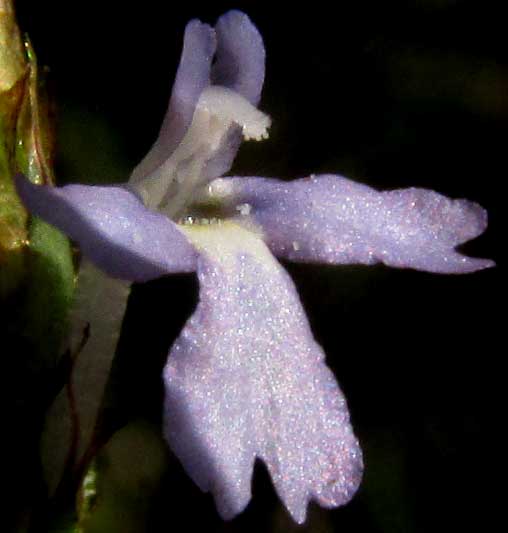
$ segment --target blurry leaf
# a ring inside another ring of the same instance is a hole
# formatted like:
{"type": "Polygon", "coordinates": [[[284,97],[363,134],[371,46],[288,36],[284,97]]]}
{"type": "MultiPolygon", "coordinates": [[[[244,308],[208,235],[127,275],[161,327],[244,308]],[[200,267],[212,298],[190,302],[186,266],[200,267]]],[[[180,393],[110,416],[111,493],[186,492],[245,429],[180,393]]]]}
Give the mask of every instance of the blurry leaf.
{"type": "MultiPolygon", "coordinates": [[[[13,418],[20,418],[29,428],[23,433],[33,438],[34,454],[39,438],[42,413],[48,400],[45,370],[54,370],[59,358],[74,286],[74,271],[70,246],[67,238],[57,230],[38,219],[30,219],[16,192],[13,177],[21,171],[34,183],[53,184],[52,160],[54,149],[54,135],[49,100],[39,79],[35,55],[27,38],[23,40],[16,24],[12,2],[8,0],[0,0],[0,299],[19,288],[13,296],[16,305],[6,309],[6,324],[2,324],[14,338],[18,357],[19,377],[12,385],[13,390],[19,391],[36,376],[39,384],[21,399],[14,395],[12,403],[13,418]],[[35,413],[32,418],[26,416],[26,412],[35,413]]],[[[31,488],[23,503],[24,516],[31,516],[36,489],[31,488]]],[[[42,485],[37,467],[28,481],[33,486],[42,485]]],[[[34,460],[31,456],[22,458],[23,462],[34,460]]],[[[18,475],[22,468],[17,468],[18,475]]]]}
{"type": "Polygon", "coordinates": [[[18,111],[22,101],[25,86],[26,62],[21,37],[15,21],[13,9],[10,1],[0,0],[0,298],[18,285],[23,275],[23,249],[27,241],[26,228],[27,215],[24,208],[16,194],[12,180],[12,176],[14,168],[14,156],[16,141],[16,126],[18,111]]]}
{"type": "Polygon", "coordinates": [[[16,128],[16,169],[21,171],[34,183],[43,184],[50,184],[54,182],[52,166],[54,149],[54,130],[49,101],[44,85],[40,82],[38,74],[38,67],[35,54],[29,41],[25,38],[25,46],[28,63],[28,76],[24,96],[19,111],[16,128]]]}
{"type": "MultiPolygon", "coordinates": [[[[61,316],[66,313],[61,305],[68,305],[74,279],[68,274],[71,256],[67,240],[59,233],[36,221],[27,234],[27,214],[16,193],[12,177],[21,170],[33,183],[53,183],[52,158],[54,147],[54,138],[49,101],[39,80],[36,58],[28,39],[23,42],[16,24],[11,1],[0,0],[0,296],[13,289],[25,274],[25,249],[28,242],[34,255],[44,257],[44,261],[36,260],[30,264],[33,280],[29,282],[47,295],[56,287],[60,287],[62,294],[54,294],[57,300],[56,309],[59,316],[53,317],[46,307],[38,306],[39,294],[31,294],[35,299],[28,303],[31,316],[37,318],[39,325],[34,327],[32,333],[46,333],[46,329],[53,329],[52,322],[57,320],[56,330],[61,329],[61,316]]],[[[46,351],[53,349],[55,334],[51,334],[46,351]]],[[[48,303],[48,298],[42,297],[43,303],[48,303]]]]}
{"type": "MultiPolygon", "coordinates": [[[[74,271],[70,246],[66,237],[56,229],[34,217],[29,226],[27,239],[30,254],[27,266],[26,334],[31,338],[37,356],[51,367],[57,362],[61,348],[61,341],[67,325],[67,314],[72,298],[74,283],[74,271]]],[[[13,192],[9,202],[11,206],[20,204],[11,181],[15,172],[21,171],[34,183],[53,183],[52,158],[54,147],[54,134],[48,101],[44,88],[39,82],[36,58],[30,43],[26,38],[25,43],[26,60],[23,95],[17,111],[12,159],[6,180],[13,192]]]]}
{"type": "Polygon", "coordinates": [[[166,467],[166,447],[160,436],[160,430],[144,422],[135,421],[118,431],[107,444],[88,470],[81,488],[81,498],[78,505],[79,523],[78,533],[101,533],[105,531],[120,531],[124,533],[136,533],[146,530],[148,513],[151,508],[153,495],[158,488],[163,473],[166,467]]]}
{"type": "Polygon", "coordinates": [[[26,213],[23,207],[17,198],[10,184],[0,183],[0,298],[9,293],[17,287],[23,278],[25,265],[24,264],[24,248],[27,242],[26,229],[25,230],[26,218],[26,213]]]}
{"type": "Polygon", "coordinates": [[[69,383],[59,394],[48,412],[42,442],[42,453],[43,465],[50,494],[55,492],[67,468],[75,470],[78,474],[89,456],[93,441],[94,433],[117,344],[130,291],[130,284],[111,278],[96,268],[89,262],[83,261],[80,269],[78,285],[71,315],[72,328],[70,345],[73,362],[69,383]],[[89,331],[84,342],[84,334],[89,331]]]}
{"type": "Polygon", "coordinates": [[[19,30],[16,23],[11,0],[0,0],[0,94],[12,88],[24,74],[25,70],[25,59],[19,30]]]}
{"type": "Polygon", "coordinates": [[[39,356],[51,366],[56,364],[62,350],[61,343],[68,326],[68,311],[72,301],[74,284],[74,270],[69,242],[63,234],[40,219],[33,218],[30,227],[30,272],[27,282],[28,295],[27,320],[27,332],[32,339],[39,341],[39,356]]]}

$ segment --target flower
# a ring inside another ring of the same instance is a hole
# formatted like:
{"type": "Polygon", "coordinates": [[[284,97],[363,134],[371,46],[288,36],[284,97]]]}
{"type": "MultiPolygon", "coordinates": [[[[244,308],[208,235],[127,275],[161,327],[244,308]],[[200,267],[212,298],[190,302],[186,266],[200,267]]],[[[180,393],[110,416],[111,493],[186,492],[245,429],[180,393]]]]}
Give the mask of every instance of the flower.
{"type": "Polygon", "coordinates": [[[186,27],[183,51],[167,112],[157,141],[124,187],[70,185],[60,188],[37,186],[18,176],[18,192],[30,211],[57,226],[78,242],[84,255],[112,277],[141,282],[176,272],[197,272],[200,285],[199,304],[170,351],[163,378],[165,383],[164,430],[168,443],[199,488],[213,493],[220,514],[227,520],[243,510],[250,499],[250,482],[255,458],[264,460],[281,499],[297,523],[304,522],[309,500],[329,508],[347,503],[358,488],[363,470],[361,450],[350,424],[346,402],[313,337],[293,283],[274,256],[290,260],[334,264],[377,263],[441,273],[466,273],[493,266],[492,261],[462,256],[454,247],[484,232],[487,214],[480,206],[465,200],[452,200],[430,190],[412,188],[381,192],[336,175],[317,175],[289,182],[257,177],[224,177],[243,138],[264,139],[271,120],[257,108],[264,77],[264,48],[261,36],[245,14],[232,10],[221,17],[214,28],[195,20],[186,27]]]}

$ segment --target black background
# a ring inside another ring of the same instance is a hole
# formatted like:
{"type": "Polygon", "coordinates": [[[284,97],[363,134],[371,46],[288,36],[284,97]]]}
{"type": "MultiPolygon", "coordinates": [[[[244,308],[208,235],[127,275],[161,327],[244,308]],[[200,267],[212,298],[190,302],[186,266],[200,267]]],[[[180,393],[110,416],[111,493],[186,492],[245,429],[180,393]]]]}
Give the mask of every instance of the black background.
{"type": "MultiPolygon", "coordinates": [[[[508,74],[505,21],[500,12],[501,3],[435,0],[405,1],[306,2],[303,6],[282,7],[279,2],[145,2],[17,2],[20,26],[30,35],[40,63],[49,67],[49,79],[58,103],[58,141],[57,174],[61,183],[71,181],[103,182],[125,181],[132,167],[141,159],[157,135],[180,54],[184,25],[194,16],[212,24],[220,14],[234,6],[247,12],[265,38],[267,68],[261,108],[274,118],[269,141],[243,145],[232,173],[290,178],[321,172],[336,172],[380,188],[419,186],[479,202],[489,211],[490,229],[466,249],[473,255],[495,258],[499,267],[467,276],[446,276],[376,267],[325,267],[288,264],[315,333],[347,397],[354,426],[365,451],[366,474],[361,490],[348,506],[331,512],[312,507],[307,525],[297,529],[303,531],[429,532],[474,529],[488,532],[498,508],[496,482],[505,480],[499,469],[505,454],[499,432],[506,419],[500,408],[506,381],[500,367],[504,350],[500,330],[506,300],[502,288],[501,230],[506,174],[506,148],[508,108],[508,74]]],[[[198,288],[194,276],[176,276],[134,288],[108,396],[105,424],[111,430],[135,421],[158,431],[162,390],[160,372],[169,347],[195,306],[198,288]]],[[[167,451],[162,479],[147,503],[142,497],[143,483],[138,484],[140,512],[134,510],[138,496],[119,496],[111,514],[90,531],[181,531],[182,526],[207,531],[292,531],[294,527],[279,504],[263,466],[256,469],[252,503],[238,519],[225,525],[217,516],[210,496],[201,494],[167,451]],[[130,514],[143,515],[136,523],[130,514]]],[[[139,445],[128,456],[134,464],[145,452],[139,445]]]]}

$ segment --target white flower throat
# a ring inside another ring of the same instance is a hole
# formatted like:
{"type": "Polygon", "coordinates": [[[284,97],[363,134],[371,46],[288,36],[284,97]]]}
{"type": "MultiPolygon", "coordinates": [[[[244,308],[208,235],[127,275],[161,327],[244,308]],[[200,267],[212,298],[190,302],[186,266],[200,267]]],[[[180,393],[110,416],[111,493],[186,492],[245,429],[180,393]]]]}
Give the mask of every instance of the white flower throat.
{"type": "Polygon", "coordinates": [[[220,86],[210,86],[202,92],[197,104],[191,124],[183,139],[169,158],[153,173],[135,185],[135,190],[142,198],[146,206],[163,213],[173,220],[180,220],[184,223],[191,220],[195,223],[208,222],[212,217],[201,217],[185,211],[193,202],[194,193],[205,184],[208,178],[204,173],[206,165],[219,151],[231,127],[235,125],[240,126],[244,140],[262,140],[268,138],[268,129],[271,123],[270,117],[259,110],[240,94],[230,89],[220,86]]]}

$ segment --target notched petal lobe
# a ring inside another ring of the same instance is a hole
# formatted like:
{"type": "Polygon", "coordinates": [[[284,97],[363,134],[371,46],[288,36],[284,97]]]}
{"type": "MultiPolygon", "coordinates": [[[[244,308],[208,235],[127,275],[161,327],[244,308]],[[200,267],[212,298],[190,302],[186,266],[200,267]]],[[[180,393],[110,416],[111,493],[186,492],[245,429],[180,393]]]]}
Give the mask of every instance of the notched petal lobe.
{"type": "Polygon", "coordinates": [[[414,188],[380,192],[372,188],[337,175],[320,175],[288,182],[263,178],[222,178],[210,184],[210,191],[216,190],[222,201],[231,205],[250,205],[250,216],[245,220],[259,226],[271,250],[278,256],[297,261],[339,264],[372,264],[380,262],[390,266],[411,268],[438,273],[466,273],[494,266],[491,260],[468,257],[455,250],[457,246],[481,234],[487,226],[487,213],[477,204],[461,199],[453,200],[431,190],[414,188]]]}
{"type": "Polygon", "coordinates": [[[331,372],[325,364],[323,350],[314,340],[293,284],[287,274],[256,235],[229,223],[217,227],[189,228],[190,238],[202,254],[199,260],[200,303],[172,348],[164,374],[165,391],[165,436],[189,474],[202,490],[213,492],[221,516],[231,518],[242,510],[249,502],[252,470],[255,457],[261,458],[266,464],[279,496],[297,522],[304,522],[308,501],[314,500],[328,508],[345,504],[358,488],[362,472],[361,450],[351,428],[346,402],[331,372]]]}

